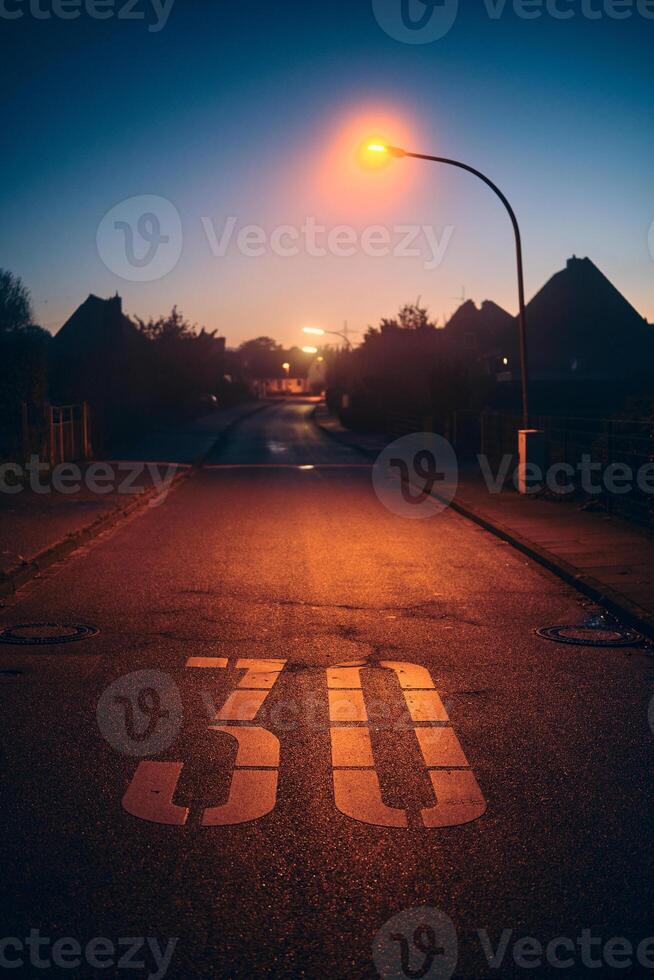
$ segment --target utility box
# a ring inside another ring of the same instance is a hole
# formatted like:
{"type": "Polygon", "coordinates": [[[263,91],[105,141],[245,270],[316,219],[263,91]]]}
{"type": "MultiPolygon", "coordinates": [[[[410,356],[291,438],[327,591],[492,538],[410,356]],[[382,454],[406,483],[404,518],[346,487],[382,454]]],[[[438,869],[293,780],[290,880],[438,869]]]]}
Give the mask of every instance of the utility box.
{"type": "Polygon", "coordinates": [[[518,432],[519,442],[518,491],[523,494],[538,492],[545,485],[545,434],[543,430],[535,429],[523,429],[518,432]]]}

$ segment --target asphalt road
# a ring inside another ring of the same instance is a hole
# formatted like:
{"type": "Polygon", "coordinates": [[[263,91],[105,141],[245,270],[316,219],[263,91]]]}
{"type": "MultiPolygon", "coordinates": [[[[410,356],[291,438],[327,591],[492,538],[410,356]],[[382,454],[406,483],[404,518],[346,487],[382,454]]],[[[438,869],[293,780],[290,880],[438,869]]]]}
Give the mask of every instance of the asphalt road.
{"type": "Polygon", "coordinates": [[[226,446],[161,505],[141,512],[29,585],[1,610],[3,623],[64,622],[96,625],[98,636],[54,647],[0,647],[2,726],[2,935],[23,942],[32,928],[50,940],[39,955],[49,958],[54,941],[69,936],[84,948],[77,966],[40,968],[17,946],[2,946],[6,960],[24,958],[11,976],[159,976],[151,948],[131,958],[147,965],[134,969],[91,940],[103,936],[126,957],[128,936],[177,941],[167,977],[390,977],[649,976],[653,968],[611,969],[626,947],[605,942],[620,936],[635,944],[654,934],[652,828],[654,739],[648,723],[652,661],[643,651],[594,649],[550,644],[533,633],[538,626],[581,622],[587,611],[578,595],[496,538],[449,511],[422,521],[392,515],[373,494],[369,464],[314,429],[310,405],[283,403],[264,410],[234,429],[226,446]],[[161,691],[130,702],[103,693],[120,678],[140,670],[161,671],[171,679],[161,691]],[[435,737],[437,773],[454,773],[453,792],[435,796],[415,727],[435,737]],[[538,962],[538,945],[515,942],[531,936],[569,965],[564,968],[518,966],[538,962]],[[208,727],[260,729],[234,766],[237,739],[208,727]],[[428,669],[438,695],[429,694],[429,678],[377,666],[405,661],[428,669]],[[484,955],[483,936],[495,949],[504,932],[505,955],[493,967],[484,955]],[[410,913],[425,906],[449,916],[458,937],[458,965],[453,938],[435,912],[410,913]],[[235,667],[237,659],[286,661],[284,665],[252,665],[248,675],[235,667]],[[351,662],[371,668],[357,672],[327,674],[326,668],[351,662]],[[373,944],[380,929],[397,913],[407,913],[385,931],[373,960],[373,944]],[[336,719],[359,718],[364,697],[371,723],[340,724],[336,719]],[[331,728],[347,733],[335,736],[339,776],[332,773],[331,728]],[[383,800],[375,803],[371,745],[383,800]],[[358,820],[335,806],[336,793],[358,813],[358,820]],[[184,715],[176,727],[174,693],[178,688],[184,715]],[[602,944],[576,945],[587,928],[602,944]],[[269,811],[246,823],[232,821],[267,806],[269,811]],[[190,658],[214,658],[213,666],[185,666],[190,658]],[[279,744],[279,785],[275,784],[276,738],[279,744]],[[442,826],[425,826],[428,810],[442,826]]]}

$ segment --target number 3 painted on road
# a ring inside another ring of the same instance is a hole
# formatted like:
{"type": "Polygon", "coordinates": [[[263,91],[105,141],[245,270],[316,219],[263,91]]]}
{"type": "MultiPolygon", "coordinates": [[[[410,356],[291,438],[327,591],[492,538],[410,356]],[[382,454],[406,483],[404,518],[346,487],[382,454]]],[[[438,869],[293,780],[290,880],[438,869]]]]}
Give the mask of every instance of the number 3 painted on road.
{"type": "MultiPolygon", "coordinates": [[[[200,822],[203,827],[239,824],[257,819],[272,811],[276,803],[280,749],[279,740],[273,733],[261,727],[235,724],[254,720],[285,664],[286,660],[238,659],[236,669],[245,669],[246,673],[214,719],[221,724],[209,726],[209,731],[230,735],[238,742],[238,749],[227,802],[219,806],[203,810],[200,822]]],[[[184,763],[144,761],[140,763],[123,800],[123,808],[132,815],[148,821],[172,825],[183,825],[188,821],[189,809],[172,803],[184,763]]],[[[227,668],[227,658],[191,657],[187,662],[186,667],[211,668],[227,668]]]]}

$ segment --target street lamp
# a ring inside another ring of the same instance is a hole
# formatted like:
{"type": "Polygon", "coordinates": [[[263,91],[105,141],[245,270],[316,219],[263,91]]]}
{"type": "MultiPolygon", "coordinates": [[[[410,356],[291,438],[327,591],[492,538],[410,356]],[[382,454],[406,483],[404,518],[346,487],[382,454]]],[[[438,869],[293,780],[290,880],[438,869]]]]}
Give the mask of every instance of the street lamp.
{"type": "Polygon", "coordinates": [[[306,334],[317,336],[323,336],[327,334],[337,336],[343,340],[348,345],[348,349],[352,351],[353,346],[346,333],[342,332],[312,327],[305,327],[301,329],[306,334]]]}
{"type": "Polygon", "coordinates": [[[282,369],[283,369],[287,378],[289,377],[290,373],[291,366],[289,362],[284,362],[282,365],[282,369]]]}
{"type": "Polygon", "coordinates": [[[379,143],[368,144],[368,151],[376,153],[386,153],[394,157],[407,157],[449,165],[467,171],[477,177],[490,187],[503,204],[509,215],[514,231],[516,251],[519,307],[519,331],[523,429],[529,429],[526,321],[521,234],[515,213],[507,198],[494,182],[478,170],[464,163],[447,158],[410,152],[400,148],[379,143]]]}
{"type": "Polygon", "coordinates": [[[318,353],[318,348],[314,346],[305,346],[303,347],[302,348],[302,352],[306,354],[309,354],[314,355],[318,353]]]}

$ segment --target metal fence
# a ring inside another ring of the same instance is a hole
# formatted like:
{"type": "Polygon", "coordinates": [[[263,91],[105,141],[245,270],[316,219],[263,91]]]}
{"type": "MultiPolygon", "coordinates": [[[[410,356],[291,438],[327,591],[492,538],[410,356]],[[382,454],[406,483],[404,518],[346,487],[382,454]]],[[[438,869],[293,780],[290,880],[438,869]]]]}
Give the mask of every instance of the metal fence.
{"type": "MultiPolygon", "coordinates": [[[[566,473],[565,482],[573,484],[576,498],[589,496],[583,474],[591,464],[593,485],[601,488],[601,492],[592,494],[608,510],[654,526],[654,420],[611,418],[573,418],[537,415],[532,417],[531,424],[545,433],[546,465],[565,464],[570,472],[566,473]],[[619,492],[607,489],[604,478],[609,473],[622,484],[619,492]]],[[[483,453],[496,472],[506,454],[512,458],[508,472],[512,475],[517,461],[517,434],[522,424],[520,416],[500,412],[484,411],[475,418],[474,413],[456,412],[452,428],[453,439],[460,456],[470,449],[478,437],[478,452],[483,453]]]]}
{"type": "Polygon", "coordinates": [[[429,432],[433,431],[433,420],[431,416],[424,416],[415,414],[387,411],[385,418],[385,431],[393,437],[397,437],[418,432],[429,432]]]}
{"type": "Polygon", "coordinates": [[[35,455],[52,465],[68,461],[89,459],[93,455],[90,439],[89,412],[87,404],[78,405],[56,406],[47,404],[39,405],[22,403],[22,420],[21,447],[23,460],[27,461],[31,455],[35,455]]]}

